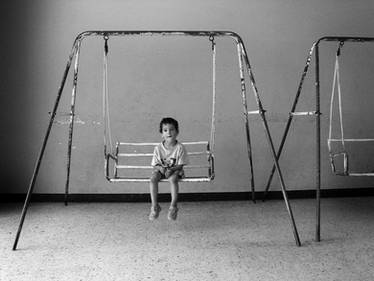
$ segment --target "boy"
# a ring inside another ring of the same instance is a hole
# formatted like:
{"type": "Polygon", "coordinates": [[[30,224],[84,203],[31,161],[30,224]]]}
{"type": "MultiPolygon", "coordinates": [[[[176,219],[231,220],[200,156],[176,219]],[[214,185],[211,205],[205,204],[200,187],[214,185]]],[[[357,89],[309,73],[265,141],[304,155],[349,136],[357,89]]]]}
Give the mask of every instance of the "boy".
{"type": "Polygon", "coordinates": [[[162,119],[159,126],[159,132],[161,133],[163,141],[155,147],[152,160],[153,172],[150,181],[150,191],[152,204],[149,219],[152,220],[157,219],[161,208],[158,203],[158,184],[161,179],[168,179],[171,187],[171,202],[168,214],[168,220],[176,220],[178,211],[177,205],[179,184],[178,183],[179,179],[184,176],[183,166],[189,162],[186,150],[182,144],[176,140],[179,130],[178,122],[172,118],[168,117],[162,119]]]}

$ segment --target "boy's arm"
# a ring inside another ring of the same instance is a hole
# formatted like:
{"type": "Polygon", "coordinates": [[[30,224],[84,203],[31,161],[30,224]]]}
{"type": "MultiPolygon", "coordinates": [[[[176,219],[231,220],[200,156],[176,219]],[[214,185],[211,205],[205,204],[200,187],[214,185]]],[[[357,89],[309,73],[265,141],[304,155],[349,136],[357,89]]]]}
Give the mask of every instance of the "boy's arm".
{"type": "Polygon", "coordinates": [[[155,164],[157,165],[153,166],[154,170],[156,170],[164,174],[166,170],[166,167],[165,167],[160,164],[155,164]]]}
{"type": "Polygon", "coordinates": [[[184,165],[177,165],[173,166],[167,169],[173,172],[175,171],[179,171],[182,170],[184,165]]]}
{"type": "Polygon", "coordinates": [[[182,170],[184,165],[177,165],[170,167],[166,168],[165,174],[168,179],[172,174],[174,174],[176,172],[178,172],[182,170]]]}
{"type": "Polygon", "coordinates": [[[162,162],[161,157],[159,151],[156,146],[154,149],[153,156],[152,160],[151,165],[153,168],[153,170],[160,171],[158,172],[165,173],[166,169],[162,162]]]}

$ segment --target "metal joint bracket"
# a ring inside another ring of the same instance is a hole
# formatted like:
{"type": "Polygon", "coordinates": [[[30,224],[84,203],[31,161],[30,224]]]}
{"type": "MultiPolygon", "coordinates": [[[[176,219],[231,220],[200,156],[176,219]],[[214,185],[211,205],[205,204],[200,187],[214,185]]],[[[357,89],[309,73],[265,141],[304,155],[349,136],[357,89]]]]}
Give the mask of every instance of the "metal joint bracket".
{"type": "Polygon", "coordinates": [[[248,111],[247,114],[255,114],[264,115],[266,112],[267,111],[263,109],[261,110],[248,111]]]}
{"type": "Polygon", "coordinates": [[[321,112],[313,111],[308,111],[304,112],[290,112],[289,115],[292,116],[318,116],[322,115],[321,112]]]}

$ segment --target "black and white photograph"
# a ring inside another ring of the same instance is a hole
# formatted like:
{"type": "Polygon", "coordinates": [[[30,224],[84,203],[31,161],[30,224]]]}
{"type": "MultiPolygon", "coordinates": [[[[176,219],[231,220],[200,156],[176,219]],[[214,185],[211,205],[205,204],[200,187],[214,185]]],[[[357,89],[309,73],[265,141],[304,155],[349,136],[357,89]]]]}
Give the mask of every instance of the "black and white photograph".
{"type": "Polygon", "coordinates": [[[0,215],[0,281],[352,281],[373,281],[374,275],[374,0],[328,0],[188,0],[5,0],[0,3],[1,39],[0,119],[1,124],[0,215]]]}

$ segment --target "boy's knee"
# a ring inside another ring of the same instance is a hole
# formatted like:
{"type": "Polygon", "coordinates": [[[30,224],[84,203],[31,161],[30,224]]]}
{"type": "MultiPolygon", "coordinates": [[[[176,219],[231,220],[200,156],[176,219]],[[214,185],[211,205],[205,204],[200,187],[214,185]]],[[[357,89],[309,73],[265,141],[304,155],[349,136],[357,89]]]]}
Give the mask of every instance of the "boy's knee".
{"type": "Polygon", "coordinates": [[[169,180],[170,182],[176,184],[174,183],[178,183],[179,179],[178,174],[175,173],[169,177],[169,180]]]}
{"type": "Polygon", "coordinates": [[[155,173],[154,172],[150,178],[150,182],[156,184],[154,183],[158,183],[160,179],[160,176],[157,174],[155,173]]]}

